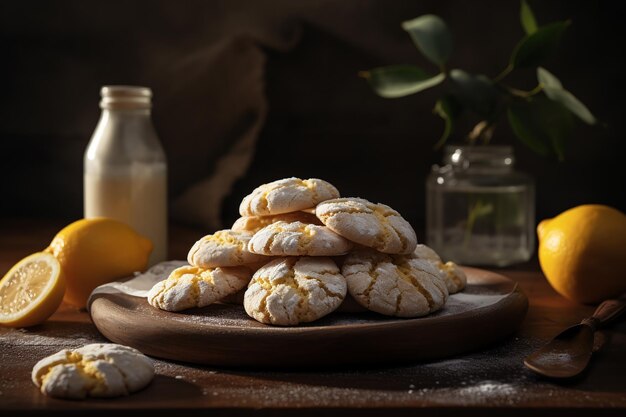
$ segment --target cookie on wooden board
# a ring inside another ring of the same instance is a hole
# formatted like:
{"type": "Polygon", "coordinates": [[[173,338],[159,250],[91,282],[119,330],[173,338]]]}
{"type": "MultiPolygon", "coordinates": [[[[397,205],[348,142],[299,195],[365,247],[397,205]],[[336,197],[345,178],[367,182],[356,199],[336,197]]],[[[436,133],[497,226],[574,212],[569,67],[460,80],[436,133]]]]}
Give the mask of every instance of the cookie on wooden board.
{"type": "Polygon", "coordinates": [[[231,227],[231,230],[244,233],[249,233],[253,234],[265,227],[271,224],[279,221],[290,222],[294,222],[299,221],[303,223],[322,225],[321,221],[313,213],[302,211],[295,211],[297,212],[285,213],[276,215],[264,216],[247,216],[238,218],[231,227]]]}
{"type": "Polygon", "coordinates": [[[396,254],[409,254],[413,252],[417,243],[417,239],[414,229],[399,213],[390,207],[383,204],[375,203],[359,198],[340,198],[326,201],[316,205],[316,216],[328,227],[345,238],[362,245],[373,248],[383,253],[396,254]]]}
{"type": "Polygon", "coordinates": [[[288,257],[276,259],[258,270],[254,275],[244,295],[244,308],[248,315],[262,323],[284,326],[292,326],[300,323],[314,321],[328,314],[337,309],[344,299],[347,291],[346,281],[332,259],[323,257],[288,257]]]}
{"type": "Polygon", "coordinates": [[[298,211],[314,207],[319,203],[323,201],[339,197],[339,192],[333,185],[323,180],[313,178],[304,180],[293,177],[279,180],[259,186],[250,194],[246,196],[240,204],[239,211],[241,216],[264,216],[298,211]]]}
{"type": "Polygon", "coordinates": [[[191,265],[203,268],[209,268],[227,266],[236,266],[262,262],[266,259],[263,256],[249,252],[247,246],[253,234],[233,231],[228,229],[216,232],[210,235],[204,236],[193,245],[188,254],[187,260],[191,265]]]}
{"type": "Polygon", "coordinates": [[[467,277],[465,273],[456,263],[449,261],[444,263],[436,252],[432,248],[419,243],[413,253],[409,256],[413,258],[426,260],[430,262],[435,266],[446,283],[449,293],[453,294],[463,290],[467,283],[467,277]]]}
{"type": "Polygon", "coordinates": [[[248,251],[258,254],[273,256],[338,256],[346,254],[354,246],[351,242],[324,226],[303,223],[298,221],[289,223],[280,221],[269,225],[259,231],[253,236],[248,245],[248,251]]]}
{"type": "Polygon", "coordinates": [[[348,291],[357,302],[368,309],[385,315],[401,317],[416,317],[423,316],[438,310],[444,305],[448,297],[448,292],[445,282],[431,263],[424,260],[416,259],[400,255],[392,256],[368,249],[363,249],[349,254],[344,261],[341,270],[348,284],[348,291]]]}
{"type": "Polygon", "coordinates": [[[171,272],[168,278],[155,284],[149,292],[147,296],[149,304],[157,308],[168,311],[181,311],[191,308],[207,306],[241,290],[249,283],[253,271],[244,266],[232,267],[202,268],[191,266],[182,266],[171,272]]]}

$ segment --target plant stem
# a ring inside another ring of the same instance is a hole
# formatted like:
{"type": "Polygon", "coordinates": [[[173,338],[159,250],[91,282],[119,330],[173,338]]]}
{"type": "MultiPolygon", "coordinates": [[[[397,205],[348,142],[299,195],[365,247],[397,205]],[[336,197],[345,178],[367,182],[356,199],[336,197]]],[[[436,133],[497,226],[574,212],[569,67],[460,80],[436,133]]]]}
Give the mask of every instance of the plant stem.
{"type": "Polygon", "coordinates": [[[522,90],[511,87],[500,83],[499,85],[500,85],[509,93],[514,96],[524,98],[528,98],[532,96],[537,94],[543,90],[543,86],[539,83],[536,87],[529,91],[522,90]]]}
{"type": "Polygon", "coordinates": [[[506,68],[498,75],[492,80],[494,81],[492,82],[497,83],[507,76],[514,68],[513,67],[511,64],[508,64],[506,68]]]}

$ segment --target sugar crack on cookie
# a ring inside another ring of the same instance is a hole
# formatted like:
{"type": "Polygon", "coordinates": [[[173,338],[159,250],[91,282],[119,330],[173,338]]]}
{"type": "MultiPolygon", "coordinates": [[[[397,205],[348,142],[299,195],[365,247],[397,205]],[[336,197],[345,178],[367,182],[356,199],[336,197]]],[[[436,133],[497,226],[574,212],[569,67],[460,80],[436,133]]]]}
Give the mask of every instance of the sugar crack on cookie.
{"type": "Polygon", "coordinates": [[[320,203],[316,208],[316,215],[326,226],[340,235],[352,241],[377,250],[384,253],[395,254],[409,254],[413,252],[417,243],[417,239],[414,229],[399,213],[390,207],[383,204],[374,203],[360,198],[340,198],[320,203]]]}
{"type": "Polygon", "coordinates": [[[350,295],[360,304],[370,310],[385,315],[401,317],[417,317],[426,315],[440,309],[445,303],[448,297],[448,291],[445,283],[435,268],[429,262],[400,255],[392,256],[371,250],[360,250],[347,256],[342,267],[342,273],[346,279],[350,295]]]}
{"type": "Polygon", "coordinates": [[[289,223],[280,221],[269,225],[257,232],[250,241],[248,247],[251,252],[264,255],[289,256],[337,256],[346,254],[354,246],[351,242],[324,226],[294,222],[289,223]]]}
{"type": "Polygon", "coordinates": [[[231,230],[244,233],[249,233],[253,234],[265,227],[276,222],[281,221],[287,222],[289,223],[299,221],[303,223],[311,224],[322,225],[321,221],[314,215],[316,214],[303,211],[296,211],[298,212],[285,213],[276,215],[262,216],[249,216],[241,217],[235,221],[231,228],[231,230]]]}
{"type": "Polygon", "coordinates": [[[118,344],[91,344],[75,350],[63,350],[41,360],[35,365],[32,371],[32,380],[43,394],[57,398],[82,399],[88,397],[114,397],[126,395],[140,390],[149,384],[154,376],[154,367],[152,361],[136,349],[118,344]]]}
{"type": "Polygon", "coordinates": [[[338,308],[346,295],[347,289],[346,281],[340,273],[339,269],[332,259],[320,257],[290,257],[276,259],[258,270],[254,275],[244,295],[244,307],[247,314],[260,322],[274,325],[289,326],[316,320],[328,314],[338,308]]]}
{"type": "Polygon", "coordinates": [[[248,243],[253,234],[226,230],[222,230],[213,234],[205,236],[196,242],[189,251],[187,259],[191,265],[203,268],[208,268],[224,266],[236,266],[260,262],[264,261],[264,257],[247,251],[248,243]]]}
{"type": "Polygon", "coordinates": [[[417,259],[422,259],[432,263],[437,269],[441,276],[444,280],[450,294],[453,294],[463,290],[467,283],[467,278],[464,272],[456,263],[449,261],[444,263],[436,252],[428,246],[422,244],[418,244],[414,252],[409,257],[417,259]]]}
{"type": "Polygon", "coordinates": [[[333,185],[325,181],[313,178],[304,180],[297,178],[286,178],[262,185],[257,188],[250,194],[245,197],[241,203],[239,210],[241,216],[264,216],[292,212],[314,207],[319,203],[323,201],[339,197],[339,192],[333,185]]]}
{"type": "Polygon", "coordinates": [[[248,268],[243,266],[235,267],[220,267],[207,269],[191,266],[183,266],[172,271],[166,280],[159,282],[152,287],[147,296],[149,304],[160,309],[168,311],[179,311],[191,308],[207,306],[239,291],[248,284],[253,272],[248,268]]]}

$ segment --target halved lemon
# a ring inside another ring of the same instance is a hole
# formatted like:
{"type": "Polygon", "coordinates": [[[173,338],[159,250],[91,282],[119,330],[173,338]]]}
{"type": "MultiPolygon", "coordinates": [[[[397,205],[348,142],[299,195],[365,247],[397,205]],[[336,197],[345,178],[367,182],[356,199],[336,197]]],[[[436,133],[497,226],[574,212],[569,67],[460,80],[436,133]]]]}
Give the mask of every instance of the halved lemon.
{"type": "Polygon", "coordinates": [[[26,257],[13,266],[0,281],[0,325],[15,327],[27,327],[42,323],[56,311],[62,302],[65,290],[65,282],[59,262],[52,254],[39,252],[26,257]]]}

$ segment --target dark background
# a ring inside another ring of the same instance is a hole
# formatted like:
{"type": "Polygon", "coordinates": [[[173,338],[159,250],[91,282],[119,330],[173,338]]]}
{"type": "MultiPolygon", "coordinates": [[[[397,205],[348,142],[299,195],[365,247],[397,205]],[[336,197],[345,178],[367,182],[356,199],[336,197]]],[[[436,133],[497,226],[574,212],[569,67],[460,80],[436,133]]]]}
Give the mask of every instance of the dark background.
{"type": "MultiPolygon", "coordinates": [[[[446,20],[454,35],[455,49],[450,65],[493,77],[503,69],[514,46],[523,35],[518,16],[519,1],[389,1],[379,0],[353,1],[237,1],[58,1],[52,2],[0,1],[0,73],[4,82],[0,99],[0,217],[82,217],[82,156],[99,116],[99,87],[106,84],[134,84],[151,86],[154,91],[154,122],[169,157],[171,201],[175,201],[189,186],[211,175],[216,159],[228,151],[237,133],[255,120],[263,124],[253,163],[222,205],[226,224],[237,217],[236,209],[241,198],[260,183],[288,176],[321,177],[335,184],[345,196],[359,196],[388,204],[400,211],[419,231],[424,229],[424,180],[431,167],[442,155],[432,149],[444,125],[431,111],[438,90],[391,101],[376,97],[356,72],[394,63],[411,63],[436,71],[415,48],[399,22],[427,13],[435,13],[446,20]]],[[[537,216],[540,220],[582,203],[605,203],[626,211],[626,176],[624,172],[623,40],[626,35],[620,3],[608,1],[534,1],[530,2],[540,23],[569,18],[574,21],[556,55],[544,64],[609,127],[588,127],[580,122],[567,147],[565,163],[539,157],[517,143],[505,122],[498,125],[493,143],[514,145],[518,168],[537,178],[537,216]]],[[[534,87],[534,70],[517,72],[509,81],[519,88],[534,87]]],[[[458,132],[452,140],[462,142],[464,132],[458,132]]]]}

